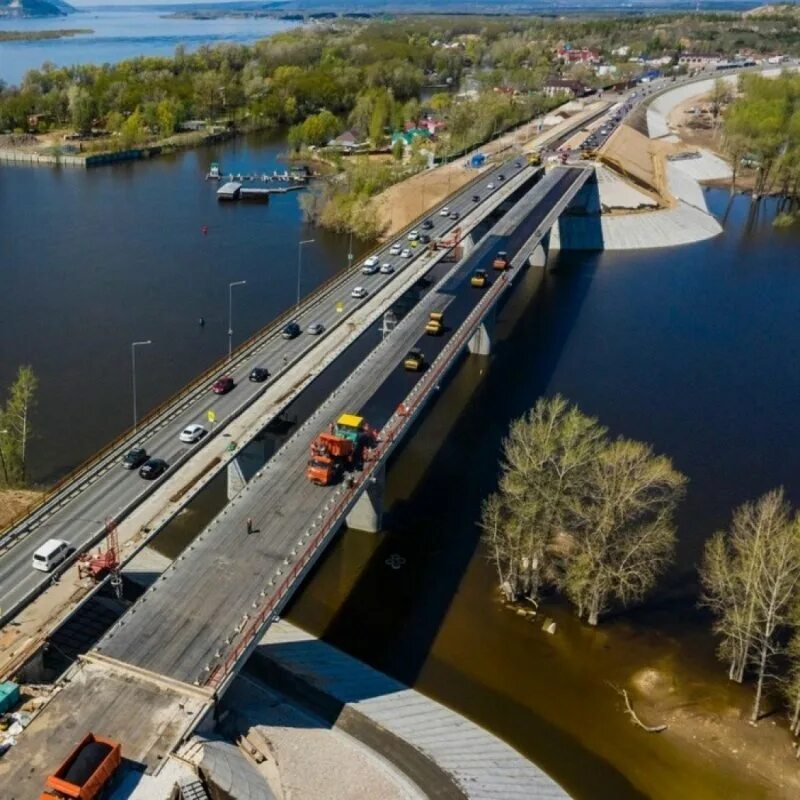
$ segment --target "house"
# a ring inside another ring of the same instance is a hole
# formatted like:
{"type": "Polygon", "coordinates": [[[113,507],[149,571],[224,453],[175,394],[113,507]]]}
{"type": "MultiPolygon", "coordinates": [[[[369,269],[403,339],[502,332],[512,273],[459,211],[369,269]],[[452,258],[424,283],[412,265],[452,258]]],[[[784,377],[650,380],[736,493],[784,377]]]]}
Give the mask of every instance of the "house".
{"type": "Polygon", "coordinates": [[[328,146],[349,152],[365,147],[368,143],[360,140],[354,131],[348,130],[328,142],[328,146]]]}
{"type": "Polygon", "coordinates": [[[689,69],[701,69],[715,67],[726,59],[718,54],[702,53],[682,53],[678,59],[678,64],[689,69]]]}
{"type": "Polygon", "coordinates": [[[627,57],[630,53],[630,46],[624,45],[612,50],[612,55],[620,57],[627,57]]]}
{"type": "Polygon", "coordinates": [[[429,117],[419,120],[419,127],[427,130],[433,137],[447,126],[444,120],[434,117],[429,117]]]}
{"type": "Polygon", "coordinates": [[[606,64],[602,64],[597,67],[595,71],[599,77],[604,77],[616,74],[619,69],[614,65],[606,64]]]}
{"type": "Polygon", "coordinates": [[[27,121],[28,125],[28,129],[32,131],[38,129],[39,125],[46,122],[50,119],[50,115],[46,113],[34,113],[29,115],[27,121]]]}
{"type": "Polygon", "coordinates": [[[587,48],[574,49],[570,44],[565,44],[563,47],[556,50],[556,58],[566,64],[574,64],[579,63],[590,64],[600,62],[599,54],[587,48]]]}
{"type": "Polygon", "coordinates": [[[431,133],[425,128],[413,128],[400,132],[393,132],[391,142],[393,147],[397,141],[402,141],[405,146],[410,146],[416,138],[421,137],[427,140],[431,139],[431,133]]]}
{"type": "Polygon", "coordinates": [[[588,92],[587,87],[579,81],[568,79],[550,79],[544,83],[542,90],[547,97],[553,97],[560,94],[570,97],[584,97],[588,92]]]}

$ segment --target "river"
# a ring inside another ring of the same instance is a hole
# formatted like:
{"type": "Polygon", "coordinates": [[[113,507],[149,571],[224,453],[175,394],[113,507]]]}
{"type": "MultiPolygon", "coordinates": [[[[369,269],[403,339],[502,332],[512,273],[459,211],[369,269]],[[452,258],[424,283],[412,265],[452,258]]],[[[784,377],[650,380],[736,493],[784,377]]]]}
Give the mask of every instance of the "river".
{"type": "Polygon", "coordinates": [[[281,21],[265,17],[200,19],[173,18],[167,15],[173,12],[160,9],[87,7],[65,17],[14,19],[0,19],[0,31],[40,31],[64,29],[91,29],[92,33],[47,40],[17,41],[0,41],[0,80],[10,84],[19,84],[25,72],[49,62],[59,66],[112,63],[141,56],[171,56],[179,44],[191,51],[204,44],[247,43],[296,26],[297,22],[281,21]]]}
{"type": "MultiPolygon", "coordinates": [[[[704,618],[694,611],[694,571],[704,539],[728,521],[731,507],[783,482],[792,500],[800,500],[789,478],[800,473],[795,356],[800,349],[798,230],[771,228],[767,203],[763,219],[748,219],[749,200],[712,189],[707,198],[714,213],[726,217],[725,233],[712,241],[666,251],[560,255],[538,294],[524,280],[500,318],[500,340],[491,360],[466,359],[389,470],[387,530],[378,536],[346,531],[333,545],[290,608],[289,619],[477,720],[538,762],[579,798],[757,797],[756,789],[665,737],[646,736],[630,724],[613,689],[647,667],[675,673],[704,703],[740,703],[745,695],[725,682],[704,618]],[[645,607],[588,630],[554,599],[545,604],[535,624],[501,607],[475,524],[481,500],[494,486],[499,443],[510,421],[531,406],[539,395],[562,392],[617,433],[643,439],[671,457],[691,481],[679,520],[679,565],[645,607]],[[545,616],[558,623],[554,637],[540,631],[545,616]],[[386,562],[393,553],[406,559],[398,570],[386,562]]],[[[226,350],[228,281],[247,279],[234,304],[235,338],[240,341],[293,301],[299,238],[317,240],[304,251],[303,289],[309,291],[346,262],[347,241],[303,225],[296,196],[277,198],[268,206],[219,205],[202,175],[211,159],[234,171],[273,168],[283,145],[265,133],[221,145],[146,162],[87,171],[13,168],[0,170],[1,279],[0,385],[7,386],[18,363],[31,362],[42,380],[32,463],[39,480],[58,475],[130,423],[130,341],[151,338],[153,345],[138,352],[140,408],[153,406],[226,350]],[[209,323],[201,330],[195,322],[202,313],[209,323]]],[[[164,550],[192,537],[223,500],[218,486],[172,526],[164,550]]]]}

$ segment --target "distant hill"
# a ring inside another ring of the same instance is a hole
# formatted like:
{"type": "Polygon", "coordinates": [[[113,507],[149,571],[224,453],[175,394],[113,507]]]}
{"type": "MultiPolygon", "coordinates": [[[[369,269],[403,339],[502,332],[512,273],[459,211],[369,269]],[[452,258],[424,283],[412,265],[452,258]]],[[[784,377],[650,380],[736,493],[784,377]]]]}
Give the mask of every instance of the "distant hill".
{"type": "Polygon", "coordinates": [[[40,17],[63,16],[72,13],[76,10],[63,0],[0,0],[0,19],[32,17],[40,17]]]}
{"type": "Polygon", "coordinates": [[[774,17],[778,16],[783,17],[800,17],[800,7],[793,4],[777,4],[773,5],[766,5],[744,12],[744,17],[774,17]]]}

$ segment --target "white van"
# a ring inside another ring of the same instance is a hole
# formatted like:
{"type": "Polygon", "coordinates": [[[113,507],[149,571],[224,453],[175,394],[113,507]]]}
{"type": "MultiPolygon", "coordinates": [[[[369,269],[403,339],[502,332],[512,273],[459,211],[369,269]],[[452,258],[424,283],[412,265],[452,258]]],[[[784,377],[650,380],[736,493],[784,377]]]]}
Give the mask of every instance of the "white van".
{"type": "Polygon", "coordinates": [[[49,539],[47,542],[37,549],[33,555],[32,562],[32,568],[42,571],[48,572],[65,560],[70,550],[70,545],[68,541],[57,539],[49,539]]]}

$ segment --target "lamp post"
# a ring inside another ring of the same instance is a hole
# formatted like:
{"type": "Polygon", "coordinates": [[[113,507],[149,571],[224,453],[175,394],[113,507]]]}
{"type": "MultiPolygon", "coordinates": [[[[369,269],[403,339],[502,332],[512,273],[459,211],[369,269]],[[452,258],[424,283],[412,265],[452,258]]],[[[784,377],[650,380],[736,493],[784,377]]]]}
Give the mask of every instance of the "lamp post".
{"type": "Polygon", "coordinates": [[[299,308],[300,301],[301,281],[302,257],[302,249],[303,245],[314,243],[316,240],[310,239],[308,240],[301,240],[298,244],[298,257],[297,280],[297,287],[296,308],[299,308]]]}
{"type": "Polygon", "coordinates": [[[232,338],[233,334],[232,323],[232,289],[236,286],[246,285],[246,280],[242,280],[229,283],[229,316],[228,337],[229,341],[228,358],[230,360],[232,356],[232,338]]]}
{"type": "Polygon", "coordinates": [[[148,340],[144,341],[131,342],[132,375],[133,410],[133,427],[134,433],[136,432],[138,420],[137,413],[137,397],[136,374],[136,365],[135,354],[137,345],[138,346],[152,345],[152,340],[148,340]]]}

